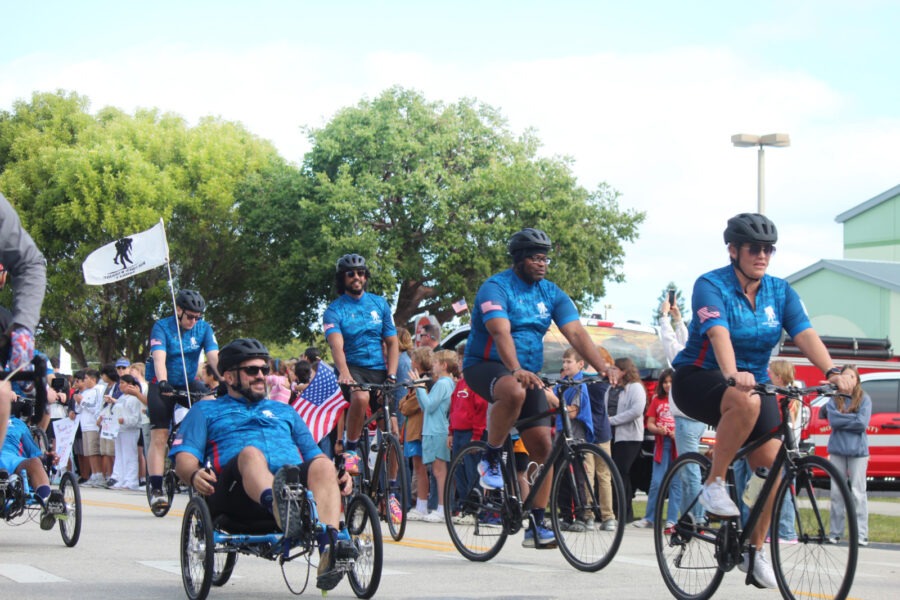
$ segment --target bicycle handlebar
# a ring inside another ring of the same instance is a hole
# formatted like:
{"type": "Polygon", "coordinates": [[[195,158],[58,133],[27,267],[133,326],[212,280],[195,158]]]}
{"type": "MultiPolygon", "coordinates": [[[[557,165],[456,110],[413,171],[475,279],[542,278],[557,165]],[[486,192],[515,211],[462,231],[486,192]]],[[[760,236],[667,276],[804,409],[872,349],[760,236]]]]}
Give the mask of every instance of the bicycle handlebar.
{"type": "Polygon", "coordinates": [[[587,385],[597,383],[606,382],[606,380],[598,376],[589,376],[576,380],[568,377],[552,380],[546,377],[542,377],[541,379],[545,386],[545,388],[551,388],[557,386],[564,390],[573,387],[584,384],[587,385]]]}
{"type": "MultiPolygon", "coordinates": [[[[801,399],[808,395],[815,394],[819,396],[824,396],[835,397],[842,396],[849,399],[849,395],[840,393],[834,384],[828,383],[815,386],[804,387],[790,386],[777,386],[771,383],[757,383],[753,388],[753,392],[769,395],[780,395],[792,398],[801,399]]],[[[728,386],[735,386],[735,380],[730,377],[727,381],[728,386]]]]}
{"type": "Polygon", "coordinates": [[[346,385],[352,389],[358,389],[362,391],[381,391],[384,393],[396,390],[402,388],[409,388],[426,383],[432,380],[429,376],[418,379],[405,382],[365,383],[358,383],[356,382],[346,385]]]}

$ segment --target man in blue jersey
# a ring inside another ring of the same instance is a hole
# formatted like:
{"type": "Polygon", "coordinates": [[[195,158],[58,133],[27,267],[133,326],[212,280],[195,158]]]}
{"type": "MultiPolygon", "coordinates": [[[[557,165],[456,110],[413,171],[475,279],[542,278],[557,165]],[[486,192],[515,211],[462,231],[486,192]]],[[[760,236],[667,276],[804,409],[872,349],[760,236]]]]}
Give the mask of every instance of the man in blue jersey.
{"type": "Polygon", "coordinates": [[[197,291],[182,289],[177,294],[175,315],[157,321],[152,328],[150,339],[151,360],[148,361],[146,377],[149,383],[147,396],[149,417],[151,422],[151,444],[148,456],[148,484],[151,488],[150,503],[152,507],[166,507],[168,500],[162,489],[164,461],[169,428],[172,420],[175,403],[174,390],[186,391],[199,388],[199,384],[195,382],[201,352],[205,352],[207,364],[216,369],[218,362],[218,346],[212,327],[201,318],[207,303],[197,291]]]}
{"type": "MultiPolygon", "coordinates": [[[[550,238],[541,230],[526,228],[512,236],[507,245],[514,267],[489,278],[477,292],[463,365],[463,377],[473,390],[492,404],[488,426],[488,451],[479,466],[482,486],[486,489],[499,489],[503,487],[500,464],[501,447],[517,419],[535,415],[549,408],[539,372],[543,364],[543,336],[553,321],[572,346],[597,372],[606,374],[607,365],[580,321],[578,313],[570,298],[556,285],[545,279],[551,246],[550,238]]],[[[551,418],[547,417],[518,428],[532,461],[544,465],[551,450],[551,418]]],[[[551,477],[547,477],[535,500],[531,527],[525,534],[524,546],[546,546],[555,544],[554,533],[543,526],[545,506],[549,498],[551,477]]]]}
{"type": "Polygon", "coordinates": [[[323,318],[323,332],[330,347],[344,396],[351,399],[346,421],[346,441],[343,447],[347,471],[355,475],[359,471],[357,450],[370,392],[351,389],[347,385],[354,383],[383,383],[387,380],[396,381],[396,373],[399,357],[399,345],[397,335],[389,305],[383,297],[366,292],[370,274],[364,258],[357,254],[346,254],[338,260],[336,268],[336,290],[340,296],[326,308],[323,318]]]}
{"type": "Polygon", "coordinates": [[[339,481],[335,466],[319,449],[307,427],[290,405],[268,399],[265,378],[269,371],[269,353],[265,346],[255,339],[241,338],[222,348],[218,362],[229,392],[215,401],[195,403],[181,424],[170,454],[174,458],[176,471],[180,478],[206,497],[213,516],[224,515],[236,521],[274,520],[288,538],[297,538],[302,532],[300,505],[291,492],[291,487],[298,483],[311,490],[316,501],[319,519],[327,528],[319,535],[320,557],[317,584],[323,590],[333,589],[342,576],[334,564],[356,558],[357,552],[345,527],[340,531],[341,495],[348,495],[352,489],[350,477],[345,473],[339,481]]]}
{"type": "MultiPolygon", "coordinates": [[[[829,353],[812,327],[799,297],[786,281],[766,274],[778,237],[774,223],[762,214],[743,213],[729,219],[724,235],[730,259],[730,265],[702,275],[694,285],[692,300],[693,315],[686,346],[674,359],[673,398],[678,408],[688,416],[717,427],[716,444],[710,473],[698,500],[708,512],[723,517],[737,517],[741,513],[730,497],[724,482],[728,466],[741,446],[776,428],[780,422],[779,408],[775,398],[751,394],[755,383],[768,381],[767,368],[772,349],[779,343],[782,330],[786,331],[809,360],[844,393],[850,393],[852,383],[831,360],[829,353]]],[[[741,569],[746,572],[752,561],[753,579],[759,587],[775,588],[778,584],[763,546],[770,521],[774,496],[769,496],[751,539],[751,546],[756,549],[753,556],[745,556],[741,569]]],[[[750,468],[771,467],[781,441],[772,439],[748,456],[750,468]]]]}

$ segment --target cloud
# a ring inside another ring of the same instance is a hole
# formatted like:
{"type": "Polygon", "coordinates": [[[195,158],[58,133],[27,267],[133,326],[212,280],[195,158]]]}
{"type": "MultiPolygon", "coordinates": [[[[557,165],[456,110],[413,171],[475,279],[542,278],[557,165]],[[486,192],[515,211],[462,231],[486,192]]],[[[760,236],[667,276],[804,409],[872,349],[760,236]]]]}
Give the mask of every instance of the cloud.
{"type": "Polygon", "coordinates": [[[429,99],[450,102],[470,96],[500,109],[516,132],[535,127],[546,155],[572,155],[578,180],[589,189],[604,181],[623,193],[621,205],[648,213],[638,242],[627,247],[625,284],[610,285],[605,302],[616,306],[612,316],[646,321],[662,288],[671,280],[688,291],[697,275],[727,262],[720,234],[729,215],[756,209],[756,151],[731,147],[731,134],[789,132],[792,147],[766,150],[767,213],[777,222],[782,238],[771,272],[785,276],[821,259],[841,256],[841,228],[832,221],[837,214],[895,185],[899,174],[893,156],[900,120],[847,119],[847,113],[856,114],[854,97],[805,72],[761,66],[724,47],[687,46],[637,54],[610,52],[541,60],[489,60],[474,64],[411,53],[372,51],[364,55],[326,53],[322,48],[277,41],[238,51],[198,49],[183,45],[135,45],[89,61],[69,61],[66,57],[34,54],[0,66],[0,106],[9,107],[15,98],[28,98],[33,90],[71,89],[90,98],[94,109],[112,104],[130,112],[138,107],[155,107],[182,115],[191,122],[210,114],[241,122],[252,132],[275,143],[284,157],[298,164],[309,147],[301,126],[325,124],[337,110],[396,85],[418,89],[429,99]]]}

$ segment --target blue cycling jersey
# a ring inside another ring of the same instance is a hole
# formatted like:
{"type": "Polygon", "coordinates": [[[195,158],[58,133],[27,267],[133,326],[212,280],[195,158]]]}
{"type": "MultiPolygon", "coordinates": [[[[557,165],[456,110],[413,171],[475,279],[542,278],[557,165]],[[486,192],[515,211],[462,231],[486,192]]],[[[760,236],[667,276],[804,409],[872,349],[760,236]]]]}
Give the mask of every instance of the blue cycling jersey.
{"type": "Polygon", "coordinates": [[[307,462],[322,453],[309,430],[298,414],[290,405],[267,399],[255,402],[227,395],[214,400],[201,401],[194,404],[181,424],[169,454],[173,460],[178,453],[187,452],[196,457],[203,466],[208,459],[217,474],[248,445],[260,450],[268,461],[269,470],[274,474],[281,466],[299,464],[303,461],[307,462]]]}
{"type": "Polygon", "coordinates": [[[501,362],[494,342],[485,325],[490,319],[501,318],[509,320],[520,366],[528,371],[539,372],[543,365],[543,338],[553,320],[560,327],[579,318],[577,310],[569,297],[555,283],[545,280],[533,283],[526,283],[510,269],[491,277],[482,285],[476,295],[467,345],[463,363],[464,369],[486,361],[501,362]]]}
{"type": "Polygon", "coordinates": [[[343,338],[343,348],[347,365],[376,370],[385,370],[386,366],[382,346],[383,339],[397,335],[389,305],[383,297],[365,292],[358,299],[348,294],[343,294],[328,306],[323,317],[323,332],[326,337],[339,332],[343,338]]]}
{"type": "Polygon", "coordinates": [[[768,382],[767,369],[772,350],[780,341],[782,328],[792,337],[811,327],[806,311],[798,295],[785,280],[767,275],[763,276],[756,297],[755,311],[744,293],[733,267],[729,265],[702,275],[695,283],[692,298],[693,318],[690,323],[688,340],[685,347],[674,359],[673,366],[695,365],[704,369],[719,369],[707,332],[713,326],[723,326],[729,331],[738,370],[751,372],[758,382],[768,382]]]}
{"type": "Polygon", "coordinates": [[[0,450],[0,468],[5,469],[11,474],[24,459],[42,456],[42,452],[32,438],[28,425],[19,418],[14,417],[9,419],[6,437],[0,450]]]}
{"type": "Polygon", "coordinates": [[[181,331],[181,337],[184,350],[184,356],[187,369],[187,377],[185,377],[181,356],[181,347],[179,343],[179,331],[177,319],[175,315],[156,321],[152,329],[150,339],[150,349],[151,357],[147,362],[146,380],[155,382],[155,370],[152,357],[153,351],[162,350],[166,352],[166,360],[167,380],[172,386],[182,389],[186,389],[190,382],[196,377],[201,350],[205,352],[217,351],[219,347],[211,326],[204,320],[198,320],[191,329],[181,331]]]}

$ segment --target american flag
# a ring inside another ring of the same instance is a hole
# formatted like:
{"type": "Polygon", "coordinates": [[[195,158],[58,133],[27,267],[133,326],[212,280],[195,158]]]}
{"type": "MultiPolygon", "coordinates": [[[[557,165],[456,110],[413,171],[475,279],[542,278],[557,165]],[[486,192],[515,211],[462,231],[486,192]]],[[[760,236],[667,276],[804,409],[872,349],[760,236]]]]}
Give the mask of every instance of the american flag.
{"type": "Polygon", "coordinates": [[[715,307],[710,306],[706,306],[698,310],[697,314],[700,319],[700,322],[703,323],[710,319],[717,319],[721,316],[719,310],[715,307]]]}
{"type": "Polygon", "coordinates": [[[468,309],[467,304],[465,299],[461,299],[452,303],[452,307],[456,314],[458,314],[468,309]]]}
{"type": "Polygon", "coordinates": [[[344,398],[334,373],[327,365],[321,364],[309,385],[292,404],[294,408],[308,427],[317,443],[332,430],[339,416],[350,405],[344,398]]]}

